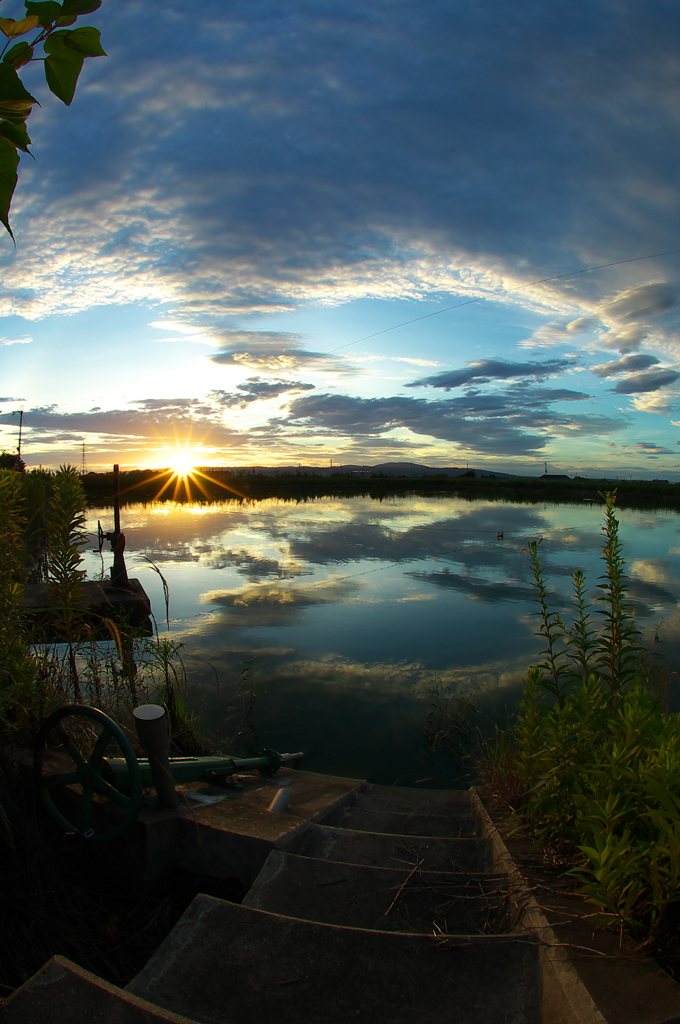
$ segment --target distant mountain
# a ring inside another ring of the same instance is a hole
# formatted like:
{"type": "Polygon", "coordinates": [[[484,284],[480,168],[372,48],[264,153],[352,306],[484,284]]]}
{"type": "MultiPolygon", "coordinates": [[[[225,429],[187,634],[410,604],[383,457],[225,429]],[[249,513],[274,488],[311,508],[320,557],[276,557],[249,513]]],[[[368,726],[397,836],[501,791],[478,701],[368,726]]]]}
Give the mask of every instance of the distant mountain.
{"type": "Polygon", "coordinates": [[[376,474],[395,477],[414,477],[444,475],[450,477],[456,477],[473,472],[479,477],[511,478],[519,475],[479,469],[472,467],[468,468],[452,467],[430,467],[408,462],[378,464],[373,466],[352,464],[328,466],[304,466],[300,465],[267,467],[265,466],[239,467],[200,467],[205,470],[215,472],[223,471],[238,472],[251,472],[256,474],[269,475],[296,474],[323,476],[340,475],[370,476],[376,474]]]}

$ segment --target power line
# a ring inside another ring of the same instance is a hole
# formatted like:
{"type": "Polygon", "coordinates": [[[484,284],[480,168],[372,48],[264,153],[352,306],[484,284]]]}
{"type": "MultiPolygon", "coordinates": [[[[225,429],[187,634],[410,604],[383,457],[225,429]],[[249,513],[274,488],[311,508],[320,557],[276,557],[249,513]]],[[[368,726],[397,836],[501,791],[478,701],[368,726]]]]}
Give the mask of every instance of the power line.
{"type": "MultiPolygon", "coordinates": [[[[630,263],[680,254],[680,249],[667,252],[622,260],[600,265],[596,265],[576,271],[560,274],[526,283],[504,291],[506,295],[541,284],[589,273],[593,271],[630,263]]],[[[368,340],[400,328],[470,304],[493,299],[495,296],[478,296],[412,319],[344,344],[328,351],[329,355],[366,340],[368,340]]],[[[297,366],[306,365],[302,363],[297,366]]]]}

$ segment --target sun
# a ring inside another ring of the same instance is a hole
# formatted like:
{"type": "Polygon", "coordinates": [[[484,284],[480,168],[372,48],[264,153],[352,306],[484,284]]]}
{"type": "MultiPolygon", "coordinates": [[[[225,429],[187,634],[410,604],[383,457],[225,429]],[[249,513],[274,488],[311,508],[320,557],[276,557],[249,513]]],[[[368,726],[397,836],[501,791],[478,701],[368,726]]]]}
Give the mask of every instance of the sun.
{"type": "Polygon", "coordinates": [[[195,468],[195,464],[191,452],[177,451],[172,457],[170,468],[177,476],[183,477],[192,474],[195,468]]]}

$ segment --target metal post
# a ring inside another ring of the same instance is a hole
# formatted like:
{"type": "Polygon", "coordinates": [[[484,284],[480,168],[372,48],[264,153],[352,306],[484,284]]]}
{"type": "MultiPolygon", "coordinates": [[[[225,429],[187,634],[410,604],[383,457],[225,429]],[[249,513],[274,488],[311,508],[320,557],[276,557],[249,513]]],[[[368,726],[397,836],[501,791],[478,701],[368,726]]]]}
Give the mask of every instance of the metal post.
{"type": "Polygon", "coordinates": [[[139,741],[147,754],[160,806],[164,808],[175,808],[179,806],[179,799],[171,772],[168,755],[170,742],[169,722],[165,708],[159,705],[147,704],[137,707],[133,712],[139,741]]]}
{"type": "Polygon", "coordinates": [[[111,569],[111,580],[114,586],[126,588],[129,583],[124,559],[125,537],[120,528],[120,494],[119,465],[114,463],[114,529],[112,533],[108,532],[105,537],[111,541],[111,546],[114,556],[114,563],[111,569]]]}
{"type": "Polygon", "coordinates": [[[113,467],[114,477],[114,532],[117,536],[121,534],[120,525],[120,510],[119,475],[119,465],[115,463],[113,467]]]}

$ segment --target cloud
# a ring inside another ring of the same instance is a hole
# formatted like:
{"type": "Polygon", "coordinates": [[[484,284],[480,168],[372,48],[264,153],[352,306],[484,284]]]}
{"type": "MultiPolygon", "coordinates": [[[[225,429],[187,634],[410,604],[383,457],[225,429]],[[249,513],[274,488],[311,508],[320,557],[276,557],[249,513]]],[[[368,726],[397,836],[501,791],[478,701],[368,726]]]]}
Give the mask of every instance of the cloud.
{"type": "Polygon", "coordinates": [[[632,374],[617,382],[612,390],[618,394],[630,394],[654,391],[673,383],[680,378],[680,372],[669,369],[656,369],[640,373],[632,374]]]}
{"type": "Polygon", "coordinates": [[[660,282],[629,289],[619,294],[615,299],[601,307],[602,314],[621,322],[626,322],[644,320],[669,310],[677,304],[677,289],[666,282],[660,282]]]}
{"type": "Polygon", "coordinates": [[[659,290],[660,266],[673,289],[679,275],[669,261],[618,268],[596,275],[530,286],[531,280],[676,247],[680,219],[676,84],[668,69],[675,66],[676,41],[661,0],[645,6],[572,3],[565,19],[535,0],[513,8],[469,4],[453,19],[449,3],[436,0],[416,19],[409,0],[338,7],[336,0],[275,6],[268,0],[227,9],[220,0],[207,0],[198,11],[177,0],[159,6],[123,0],[97,12],[111,58],[87,62],[73,107],[62,110],[28,70],[30,85],[45,103],[31,118],[38,164],[23,160],[14,214],[18,248],[3,248],[0,311],[32,317],[110,302],[175,302],[183,316],[212,318],[290,309],[305,301],[339,302],[363,297],[438,298],[452,293],[516,302],[571,322],[589,317],[612,287],[632,294],[646,283],[658,292],[620,302],[605,314],[623,318],[675,313],[659,290]]]}
{"type": "MultiPolygon", "coordinates": [[[[196,399],[143,399],[131,404],[140,408],[99,410],[94,412],[61,413],[56,405],[31,408],[24,411],[24,427],[29,441],[34,430],[43,438],[48,430],[57,439],[76,432],[81,437],[83,433],[129,439],[140,438],[155,442],[170,440],[174,444],[181,435],[200,436],[204,442],[210,439],[224,443],[238,443],[246,440],[246,435],[224,425],[220,413],[196,399]]],[[[0,424],[11,424],[16,422],[10,413],[0,414],[0,424]]]]}
{"type": "Polygon", "coordinates": [[[259,377],[252,377],[237,386],[237,391],[229,393],[222,390],[211,391],[208,396],[220,406],[226,408],[246,408],[254,402],[269,400],[278,397],[283,394],[310,390],[314,390],[314,385],[302,382],[281,380],[266,381],[259,377]]]}
{"type": "Polygon", "coordinates": [[[647,442],[637,442],[631,447],[646,454],[653,455],[672,455],[676,456],[680,455],[680,452],[665,448],[655,443],[647,442]]]}
{"type": "Polygon", "coordinates": [[[307,431],[321,431],[327,435],[374,435],[400,428],[456,443],[463,449],[489,455],[531,455],[545,447],[552,431],[571,429],[575,432],[602,434],[620,428],[624,420],[604,417],[577,417],[557,412],[551,407],[554,402],[579,402],[588,399],[589,395],[566,389],[550,389],[519,383],[498,392],[484,393],[473,391],[459,398],[435,401],[405,397],[377,398],[358,398],[344,395],[318,394],[297,398],[291,403],[288,418],[271,420],[272,427],[298,428],[301,437],[307,431]]]}
{"type": "Polygon", "coordinates": [[[348,372],[349,366],[322,353],[310,351],[301,346],[302,337],[296,333],[268,331],[235,330],[218,332],[223,344],[219,351],[209,356],[210,360],[219,365],[246,367],[269,372],[291,371],[304,365],[310,371],[319,371],[348,372]]]}
{"type": "Polygon", "coordinates": [[[525,363],[511,362],[498,359],[483,359],[469,362],[466,369],[445,372],[417,380],[406,385],[408,387],[428,386],[448,390],[469,384],[478,385],[488,383],[492,380],[505,380],[529,377],[542,380],[574,367],[575,363],[569,359],[564,358],[551,360],[541,363],[525,363]]]}
{"type": "MultiPolygon", "coordinates": [[[[27,336],[19,339],[12,339],[0,338],[0,347],[6,347],[19,344],[28,344],[34,341],[32,337],[27,336]]],[[[1,400],[8,400],[6,399],[0,399],[1,400]]]]}
{"type": "Polygon", "coordinates": [[[626,353],[637,350],[642,342],[649,337],[651,328],[645,325],[634,325],[624,329],[613,328],[597,337],[597,347],[608,349],[615,349],[622,353],[626,353]]]}
{"type": "Polygon", "coordinates": [[[659,360],[654,356],[646,354],[640,354],[633,356],[627,356],[621,359],[602,364],[591,366],[590,370],[594,375],[602,378],[623,373],[628,373],[635,371],[644,370],[651,366],[659,363],[659,360]]]}

